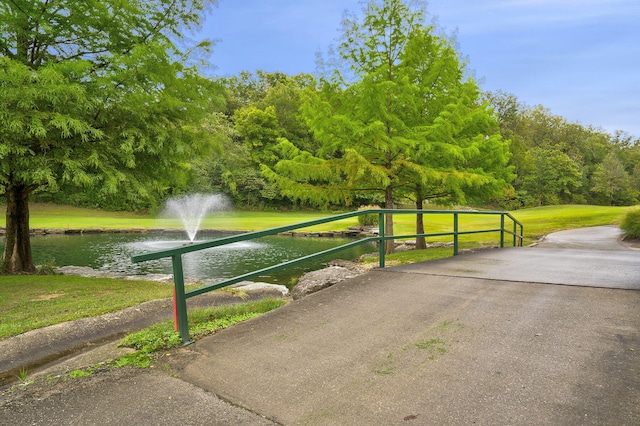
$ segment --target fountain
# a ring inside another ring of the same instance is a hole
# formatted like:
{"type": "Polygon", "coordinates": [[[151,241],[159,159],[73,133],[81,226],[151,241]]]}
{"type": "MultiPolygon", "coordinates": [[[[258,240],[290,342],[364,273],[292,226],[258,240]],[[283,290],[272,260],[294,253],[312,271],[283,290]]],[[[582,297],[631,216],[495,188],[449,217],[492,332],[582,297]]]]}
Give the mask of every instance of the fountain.
{"type": "MultiPolygon", "coordinates": [[[[172,261],[168,259],[133,264],[130,259],[132,255],[178,247],[194,241],[196,237],[203,237],[198,232],[207,213],[229,210],[232,204],[221,194],[193,194],[169,199],[162,214],[165,218],[180,219],[188,236],[177,232],[157,233],[106,233],[68,235],[62,234],[36,235],[31,238],[34,261],[38,263],[54,262],[61,266],[87,266],[101,271],[118,273],[127,275],[168,274],[172,273],[172,261]]],[[[292,259],[309,255],[347,243],[349,239],[337,237],[323,238],[276,236],[267,236],[257,240],[243,241],[186,254],[183,259],[184,275],[202,280],[240,275],[292,259]]],[[[322,267],[327,259],[315,259],[268,276],[259,277],[262,281],[279,284],[287,283],[307,270],[322,267]]],[[[352,247],[342,252],[341,257],[348,260],[376,250],[375,244],[352,247]]],[[[205,238],[214,239],[230,236],[221,232],[209,232],[205,238]]],[[[0,238],[0,251],[4,241],[0,238]]]]}
{"type": "Polygon", "coordinates": [[[217,211],[222,211],[228,209],[230,204],[227,198],[220,194],[189,194],[183,196],[175,197],[168,200],[165,205],[165,213],[177,216],[182,222],[190,242],[194,241],[203,218],[210,212],[217,211]]]}

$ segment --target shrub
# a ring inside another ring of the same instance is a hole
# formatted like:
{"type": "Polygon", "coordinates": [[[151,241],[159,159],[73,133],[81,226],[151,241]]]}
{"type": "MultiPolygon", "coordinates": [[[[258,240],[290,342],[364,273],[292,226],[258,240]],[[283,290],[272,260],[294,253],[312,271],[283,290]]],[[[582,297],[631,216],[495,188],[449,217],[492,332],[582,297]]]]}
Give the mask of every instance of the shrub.
{"type": "MultiPolygon", "coordinates": [[[[379,214],[370,214],[358,216],[358,222],[360,226],[371,226],[375,227],[379,225],[379,214]]],[[[358,209],[359,210],[379,209],[379,206],[363,206],[358,209]]]]}
{"type": "Polygon", "coordinates": [[[625,232],[625,237],[627,238],[640,239],[640,209],[635,209],[629,211],[625,216],[622,221],[621,225],[621,229],[625,232]]]}

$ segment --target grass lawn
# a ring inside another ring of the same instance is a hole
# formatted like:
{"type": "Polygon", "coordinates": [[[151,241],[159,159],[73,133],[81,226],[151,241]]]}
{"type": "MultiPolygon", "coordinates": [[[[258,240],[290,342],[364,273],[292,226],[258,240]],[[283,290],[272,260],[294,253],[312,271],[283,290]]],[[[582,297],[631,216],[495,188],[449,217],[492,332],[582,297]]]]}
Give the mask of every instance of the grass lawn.
{"type": "MultiPolygon", "coordinates": [[[[140,214],[128,212],[111,212],[50,204],[34,203],[30,205],[30,228],[86,229],[90,228],[121,229],[147,228],[183,229],[183,224],[177,219],[156,215],[140,214]]],[[[201,229],[205,229],[229,231],[255,231],[307,221],[329,216],[340,213],[324,212],[288,212],[230,211],[228,212],[216,212],[204,219],[201,225],[201,229]]],[[[353,225],[357,225],[357,218],[353,218],[332,223],[317,226],[312,229],[318,231],[345,229],[353,225]]],[[[1,205],[0,210],[0,226],[5,226],[5,206],[1,205]]]]}
{"type": "Polygon", "coordinates": [[[13,276],[0,276],[0,339],[23,333],[30,330],[71,320],[112,312],[150,300],[172,297],[172,285],[148,281],[137,281],[102,278],[88,278],[72,276],[63,276],[15,275],[13,276]]]}
{"type": "MultiPolygon", "coordinates": [[[[109,229],[118,228],[130,229],[135,228],[158,228],[179,229],[183,227],[177,219],[125,212],[110,212],[49,204],[33,203],[30,208],[30,227],[35,228],[105,228],[109,229]]],[[[564,229],[620,223],[623,216],[631,207],[618,207],[575,205],[565,205],[523,209],[512,212],[513,216],[524,224],[526,241],[530,243],[549,233],[564,229]]],[[[260,212],[232,211],[221,213],[216,213],[204,219],[201,228],[234,231],[251,231],[267,229],[316,219],[333,215],[340,212],[260,212]]],[[[441,232],[450,231],[452,227],[452,217],[444,211],[441,215],[425,215],[426,232],[441,232]]],[[[460,216],[460,230],[476,227],[499,227],[499,218],[488,216],[466,216],[460,216]]],[[[397,215],[394,221],[396,234],[409,234],[414,232],[415,215],[397,215]]],[[[315,226],[307,229],[317,231],[341,230],[358,224],[356,217],[335,222],[315,226]]],[[[0,226],[5,226],[5,206],[0,206],[0,226]]]]}
{"type": "MultiPolygon", "coordinates": [[[[0,276],[0,339],[52,324],[114,311],[146,301],[171,296],[171,286],[152,282],[128,281],[113,279],[95,279],[65,276],[0,276]]],[[[33,204],[31,208],[31,228],[161,228],[180,227],[177,221],[130,213],[108,212],[45,204],[33,204]]],[[[519,210],[512,213],[524,226],[526,246],[544,235],[558,230],[601,225],[618,224],[624,215],[631,207],[611,207],[573,205],[543,207],[519,210]]],[[[329,212],[228,212],[206,220],[202,228],[225,230],[260,230],[330,216],[329,212]]],[[[451,247],[399,253],[387,257],[388,264],[415,262],[452,255],[451,247]]],[[[499,226],[499,218],[485,215],[469,216],[465,215],[460,218],[460,231],[499,226]]],[[[498,244],[499,236],[495,234],[477,234],[460,237],[460,250],[498,244]]],[[[426,232],[447,232],[452,230],[452,217],[444,213],[435,215],[425,215],[426,232]]],[[[395,220],[395,231],[397,235],[414,233],[415,215],[398,215],[395,220]]],[[[357,224],[357,218],[316,226],[313,230],[339,230],[357,224]]],[[[0,206],[0,226],[4,226],[4,206],[0,206]]],[[[452,237],[439,237],[428,241],[451,241],[452,237]]]]}

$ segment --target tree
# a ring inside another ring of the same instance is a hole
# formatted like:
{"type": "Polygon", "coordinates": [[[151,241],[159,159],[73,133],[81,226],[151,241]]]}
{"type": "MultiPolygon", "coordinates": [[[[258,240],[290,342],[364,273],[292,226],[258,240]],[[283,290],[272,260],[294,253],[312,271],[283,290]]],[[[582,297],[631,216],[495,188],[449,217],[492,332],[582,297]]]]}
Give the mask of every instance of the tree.
{"type": "Polygon", "coordinates": [[[311,76],[304,74],[292,76],[277,72],[269,73],[260,70],[255,73],[243,72],[237,76],[221,79],[226,89],[226,108],[225,112],[234,128],[234,137],[225,144],[225,148],[221,158],[214,161],[217,178],[210,173],[206,173],[217,181],[219,190],[231,196],[236,203],[251,208],[262,206],[274,207],[285,202],[274,185],[261,175],[259,164],[266,164],[272,167],[280,158],[274,149],[283,137],[296,145],[310,150],[313,146],[313,139],[299,111],[304,91],[313,80],[311,76]]]}
{"type": "Polygon", "coordinates": [[[526,204],[539,206],[551,204],[557,204],[570,198],[571,194],[582,186],[582,173],[578,164],[566,154],[556,149],[550,148],[537,147],[528,151],[527,156],[528,166],[523,179],[522,188],[527,195],[526,204]]]}
{"type": "MultiPolygon", "coordinates": [[[[575,123],[570,123],[562,117],[551,114],[549,110],[541,106],[530,107],[521,103],[512,95],[499,92],[484,94],[496,111],[503,137],[511,141],[511,157],[510,164],[515,168],[516,178],[513,183],[519,195],[520,204],[529,203],[536,205],[540,202],[540,197],[531,197],[532,187],[540,187],[537,183],[547,180],[544,176],[535,174],[544,166],[534,166],[532,161],[540,156],[541,150],[557,160],[556,153],[561,153],[567,156],[564,160],[568,161],[580,168],[581,180],[580,185],[571,183],[571,190],[548,194],[549,201],[578,203],[597,202],[591,189],[592,178],[598,166],[612,150],[619,150],[631,146],[633,138],[619,131],[613,136],[595,128],[575,123]],[[530,152],[538,147],[538,151],[530,152]]],[[[630,156],[619,156],[624,159],[628,174],[633,174],[633,168],[626,160],[630,156]]]]}
{"type": "MultiPolygon", "coordinates": [[[[433,196],[461,200],[466,189],[498,182],[490,171],[483,169],[478,155],[488,145],[503,146],[497,126],[486,106],[479,103],[477,85],[466,74],[452,41],[434,34],[436,28],[425,25],[426,11],[423,1],[373,0],[365,8],[362,22],[352,16],[344,19],[342,41],[338,48],[341,63],[348,66],[348,71],[335,70],[320,81],[319,89],[310,93],[302,109],[308,124],[322,147],[315,152],[307,152],[286,141],[280,145],[285,160],[279,162],[274,169],[263,167],[264,174],[276,182],[287,196],[320,204],[350,202],[356,195],[367,191],[382,194],[385,208],[394,208],[396,202],[412,193],[421,207],[423,197],[433,196]]],[[[385,226],[386,235],[393,235],[392,215],[386,215],[385,226]]],[[[507,150],[497,150],[502,153],[501,167],[506,166],[507,150]]],[[[393,251],[393,241],[388,240],[386,251],[393,251]]]]}
{"type": "MultiPolygon", "coordinates": [[[[200,77],[195,63],[188,63],[191,57],[177,46],[184,38],[182,34],[200,23],[200,11],[216,2],[204,0],[142,1],[103,0],[71,1],[12,0],[0,3],[0,187],[7,200],[6,234],[1,273],[33,272],[34,268],[29,241],[29,196],[34,193],[56,191],[61,184],[92,188],[105,196],[125,193],[131,202],[150,198],[171,188],[174,180],[187,172],[189,159],[208,150],[212,138],[197,125],[217,101],[216,86],[209,80],[200,77]]],[[[197,48],[206,49],[209,44],[203,43],[197,48]]]]}
{"type": "Polygon", "coordinates": [[[605,158],[603,162],[598,165],[593,175],[592,184],[592,191],[600,198],[603,203],[611,206],[616,205],[631,205],[636,200],[632,189],[630,177],[622,163],[614,152],[610,152],[605,158]]]}

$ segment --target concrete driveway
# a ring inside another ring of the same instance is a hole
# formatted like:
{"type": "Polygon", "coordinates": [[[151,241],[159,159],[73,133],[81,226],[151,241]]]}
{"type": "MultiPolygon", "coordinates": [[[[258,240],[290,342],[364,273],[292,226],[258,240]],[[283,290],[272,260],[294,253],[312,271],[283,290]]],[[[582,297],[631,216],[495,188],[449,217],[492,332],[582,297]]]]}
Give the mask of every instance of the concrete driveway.
{"type": "Polygon", "coordinates": [[[625,248],[574,248],[542,244],[538,247],[484,251],[455,258],[377,270],[301,299],[283,308],[200,341],[181,351],[191,361],[176,366],[180,378],[283,425],[510,424],[597,424],[640,425],[640,253],[625,248]]]}

